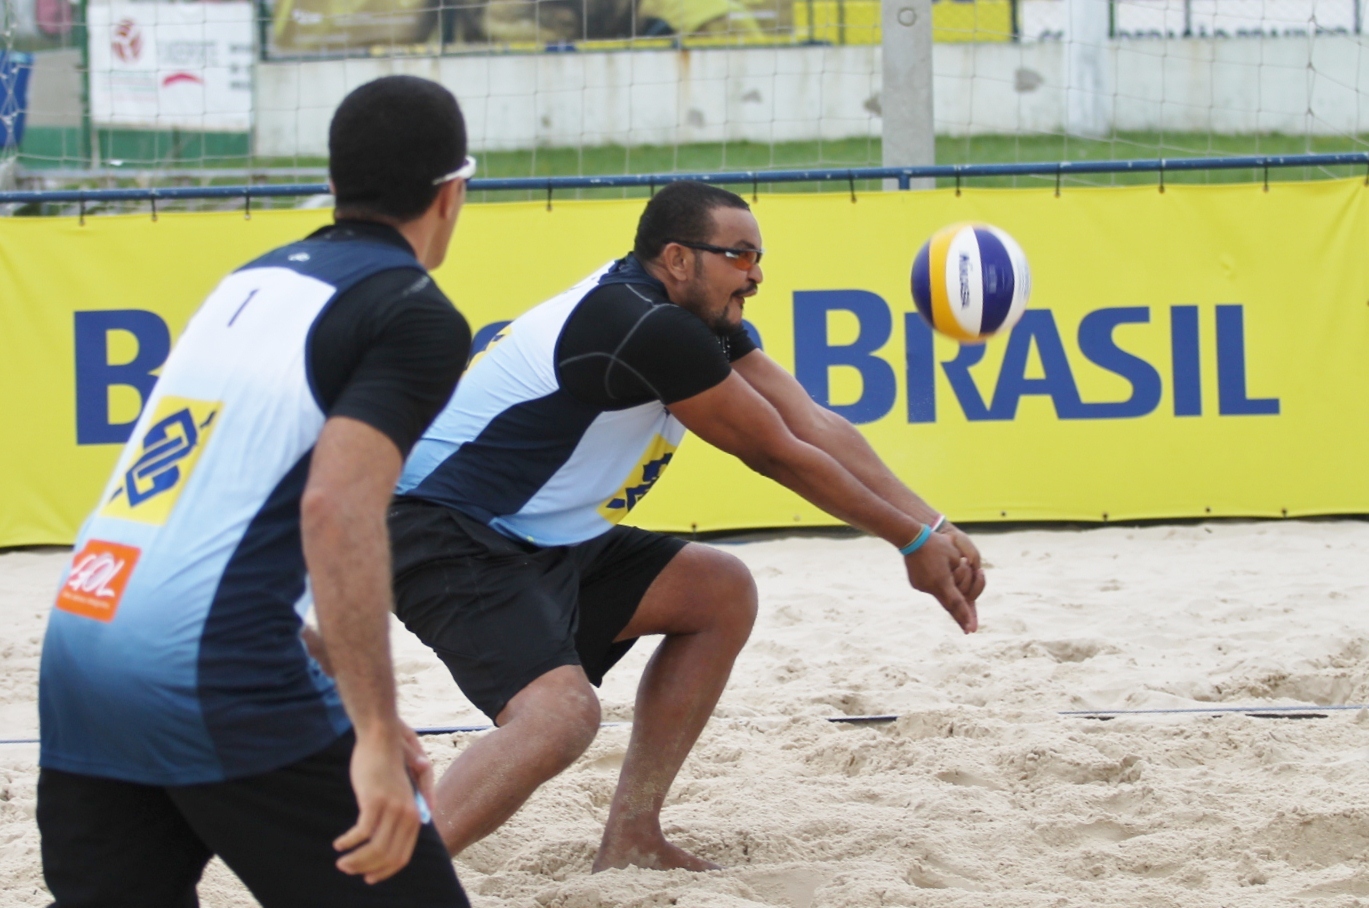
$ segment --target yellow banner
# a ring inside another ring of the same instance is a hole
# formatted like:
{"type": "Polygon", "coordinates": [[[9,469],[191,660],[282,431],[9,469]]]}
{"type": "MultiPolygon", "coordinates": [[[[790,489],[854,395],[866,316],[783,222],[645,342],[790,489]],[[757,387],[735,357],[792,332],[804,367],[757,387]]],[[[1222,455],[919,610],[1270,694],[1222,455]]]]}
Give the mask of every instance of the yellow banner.
{"type": "MultiPolygon", "coordinates": [[[[1110,188],[917,192],[763,196],[755,206],[767,247],[765,284],[746,312],[769,354],[795,373],[813,396],[852,419],[899,475],[957,521],[1080,520],[1369,513],[1369,266],[1369,190],[1361,180],[1285,184],[1110,188]],[[939,226],[966,219],[993,223],[1019,239],[1033,268],[1033,297],[1024,319],[1009,337],[966,348],[932,336],[912,311],[908,270],[919,245],[939,226]]],[[[220,276],[268,249],[305,235],[328,218],[320,211],[180,215],[0,220],[0,546],[69,542],[94,504],[175,336],[220,276]]],[[[628,201],[476,204],[464,211],[450,259],[436,277],[484,341],[504,322],[628,250],[642,202],[628,201]]],[[[642,526],[679,531],[831,524],[833,520],[696,439],[687,439],[662,482],[632,515],[642,526]]]]}

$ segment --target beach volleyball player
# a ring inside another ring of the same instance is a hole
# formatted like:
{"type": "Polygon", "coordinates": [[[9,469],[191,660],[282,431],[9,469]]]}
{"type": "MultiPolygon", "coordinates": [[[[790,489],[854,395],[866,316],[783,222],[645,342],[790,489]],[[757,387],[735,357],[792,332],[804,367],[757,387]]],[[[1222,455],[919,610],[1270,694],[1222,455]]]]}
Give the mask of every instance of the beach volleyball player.
{"type": "Polygon", "coordinates": [[[640,635],[665,635],[639,682],[631,739],[594,867],[710,868],[710,863],[665,841],[658,818],[667,791],[709,717],[752,626],[758,603],[752,579],[740,560],[719,550],[618,524],[663,473],[686,429],[795,491],[825,511],[902,549],[910,584],[934,596],[967,633],[976,630],[975,601],[985,582],[972,542],[896,478],[850,423],[814,403],[797,381],[755,346],[743,328],[742,311],[762,280],[760,226],[740,196],[699,183],[676,181],[655,195],[640,218],[633,252],[511,323],[478,355],[450,403],[413,449],[390,514],[397,615],[445,661],[461,690],[499,726],[464,750],[438,783],[434,814],[449,851],[457,853],[497,828],[545,781],[569,765],[594,739],[601,716],[593,687],[640,635]]]}
{"type": "Polygon", "coordinates": [[[443,261],[472,170],[461,113],[451,93],[427,80],[392,76],[362,86],[345,98],[330,124],[330,173],[337,201],[336,224],[268,254],[224,278],[197,311],[170,356],[97,507],[82,529],[48,625],[40,679],[41,747],[37,810],[45,878],[59,908],[194,906],[199,875],[213,854],[221,857],[266,908],[315,906],[467,906],[449,858],[415,791],[432,773],[417,739],[397,716],[387,630],[391,601],[385,515],[406,452],[448,398],[469,353],[470,329],[426,273],[443,261]],[[299,633],[310,586],[336,685],[309,659],[299,633]]]}

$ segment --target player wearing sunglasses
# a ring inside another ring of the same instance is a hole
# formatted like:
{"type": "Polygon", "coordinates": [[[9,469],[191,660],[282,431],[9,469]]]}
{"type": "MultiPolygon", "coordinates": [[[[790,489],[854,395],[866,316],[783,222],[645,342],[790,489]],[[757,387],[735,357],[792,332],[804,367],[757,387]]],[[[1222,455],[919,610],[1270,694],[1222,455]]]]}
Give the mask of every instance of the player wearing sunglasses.
{"type": "Polygon", "coordinates": [[[756,586],[742,561],[720,550],[618,523],[661,476],[687,429],[851,524],[902,548],[911,585],[936,597],[967,633],[976,629],[975,602],[985,581],[971,542],[892,475],[851,424],[820,406],[749,337],[742,314],[762,281],[762,241],[756,219],[740,196],[701,183],[677,182],[663,189],[645,206],[632,253],[520,317],[495,336],[409,457],[390,516],[397,615],[447,663],[461,690],[499,726],[466,748],[437,785],[434,814],[445,843],[453,855],[495,830],[542,784],[581,755],[599,730],[600,708],[593,688],[641,635],[664,635],[639,684],[632,735],[594,867],[712,868],[713,864],[666,841],[659,822],[664,797],[715,706],[757,614],[756,586]]]}
{"type": "Polygon", "coordinates": [[[447,88],[414,76],[387,76],[355,88],[340,103],[329,128],[329,174],[336,202],[335,223],[264,255],[223,278],[189,322],[167,360],[97,507],[85,523],[47,623],[39,688],[42,737],[36,810],[45,880],[57,907],[179,908],[198,905],[197,887],[208,861],[219,856],[264,908],[470,908],[427,809],[432,771],[419,740],[398,714],[388,635],[391,603],[386,514],[406,454],[452,393],[471,346],[469,326],[428,274],[444,262],[472,171],[463,113],[447,88]],[[310,661],[297,635],[311,599],[319,625],[312,646],[328,646],[331,679],[310,661]]]}

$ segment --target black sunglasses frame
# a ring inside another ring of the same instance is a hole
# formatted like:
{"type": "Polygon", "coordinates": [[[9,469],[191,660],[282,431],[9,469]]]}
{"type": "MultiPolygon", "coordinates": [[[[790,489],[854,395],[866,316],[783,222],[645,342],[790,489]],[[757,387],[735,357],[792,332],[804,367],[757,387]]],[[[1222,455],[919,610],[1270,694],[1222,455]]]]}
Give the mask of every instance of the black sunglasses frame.
{"type": "Polygon", "coordinates": [[[670,242],[692,249],[724,255],[735,262],[740,260],[741,255],[756,255],[754,264],[759,265],[764,254],[764,249],[723,247],[710,244],[689,242],[676,240],[670,240],[670,242]]]}

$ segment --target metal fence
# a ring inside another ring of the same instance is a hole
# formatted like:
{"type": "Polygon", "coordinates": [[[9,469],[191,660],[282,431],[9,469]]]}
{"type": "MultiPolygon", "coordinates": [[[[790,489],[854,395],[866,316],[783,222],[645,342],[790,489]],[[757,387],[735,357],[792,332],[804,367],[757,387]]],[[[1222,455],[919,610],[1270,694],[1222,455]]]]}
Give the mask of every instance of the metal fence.
{"type": "MultiPolygon", "coordinates": [[[[915,179],[953,180],[957,191],[975,178],[1029,176],[1054,178],[1057,193],[1066,179],[1083,175],[1156,173],[1160,192],[1164,190],[1166,174],[1200,171],[1248,170],[1262,175],[1267,190],[1270,172],[1293,168],[1365,167],[1365,183],[1369,186],[1369,151],[1348,153],[1233,157],[943,165],[904,167],[871,167],[567,177],[473,179],[468,186],[472,192],[545,192],[549,207],[557,191],[624,188],[655,189],[674,181],[693,180],[715,184],[750,187],[754,193],[762,185],[809,183],[847,183],[855,201],[857,181],[885,181],[885,185],[908,191],[915,179]]],[[[330,190],[326,183],[260,185],[7,191],[0,193],[0,205],[15,206],[28,205],[77,204],[84,215],[85,206],[117,202],[149,202],[154,212],[158,203],[198,200],[241,200],[249,213],[253,200],[326,196],[330,190]]]]}

